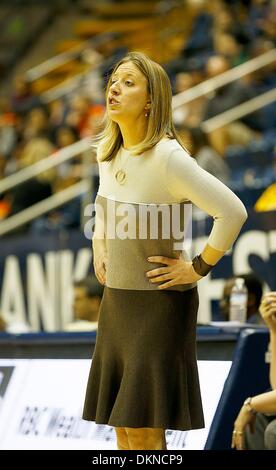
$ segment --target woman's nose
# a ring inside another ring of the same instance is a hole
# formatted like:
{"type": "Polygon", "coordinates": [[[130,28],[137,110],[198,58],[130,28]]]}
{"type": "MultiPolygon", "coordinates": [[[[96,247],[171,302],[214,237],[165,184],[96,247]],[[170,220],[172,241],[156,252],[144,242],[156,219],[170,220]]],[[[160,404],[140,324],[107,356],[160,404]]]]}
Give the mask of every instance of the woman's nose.
{"type": "Polygon", "coordinates": [[[112,93],[113,94],[114,94],[118,95],[119,91],[118,85],[115,83],[116,84],[112,84],[110,88],[110,89],[112,93]]]}

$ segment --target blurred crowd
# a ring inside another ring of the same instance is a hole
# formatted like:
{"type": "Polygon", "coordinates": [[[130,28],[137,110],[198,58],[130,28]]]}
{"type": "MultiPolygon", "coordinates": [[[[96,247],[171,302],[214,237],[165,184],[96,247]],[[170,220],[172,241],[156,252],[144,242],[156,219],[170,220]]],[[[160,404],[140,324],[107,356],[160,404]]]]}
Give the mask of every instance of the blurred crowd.
{"type": "MultiPolygon", "coordinates": [[[[0,104],[0,179],[10,175],[37,162],[50,155],[54,158],[58,155],[59,151],[85,137],[92,137],[99,132],[105,111],[104,89],[108,72],[112,64],[126,51],[122,47],[98,70],[98,77],[103,88],[96,99],[84,88],[62,98],[46,103],[33,91],[31,83],[24,77],[16,76],[11,96],[1,97],[0,104]]],[[[163,65],[170,76],[174,94],[183,92],[210,78],[215,77],[228,70],[274,48],[276,36],[276,9],[272,2],[266,0],[228,1],[219,0],[213,3],[211,11],[202,9],[195,18],[190,36],[185,42],[178,58],[163,65]]],[[[188,149],[202,167],[231,186],[231,171],[226,156],[229,146],[237,145],[245,147],[255,141],[263,140],[266,132],[273,132],[275,139],[276,117],[275,104],[254,112],[237,121],[206,134],[202,129],[203,122],[273,88],[276,82],[276,68],[275,63],[219,88],[212,93],[196,99],[175,109],[174,120],[176,127],[185,135],[188,149]]],[[[81,154],[68,162],[42,173],[36,177],[0,195],[0,220],[12,215],[62,190],[80,180],[82,173],[82,157],[81,154]]],[[[80,222],[80,200],[75,200],[28,225],[34,230],[78,227],[80,222]]],[[[89,86],[93,89],[93,80],[89,86]]]]}
{"type": "MultiPolygon", "coordinates": [[[[98,131],[99,125],[104,113],[104,103],[93,103],[91,98],[82,93],[78,93],[65,99],[59,99],[47,104],[43,103],[40,98],[32,92],[30,84],[22,77],[16,77],[12,95],[8,98],[2,98],[0,105],[1,116],[0,121],[0,174],[2,179],[49,156],[53,158],[58,155],[59,151],[71,145],[85,137],[92,136],[98,131]]],[[[45,198],[50,196],[80,180],[82,173],[81,167],[82,163],[81,154],[72,160],[41,173],[37,177],[27,181],[4,194],[1,201],[1,219],[13,215],[45,198]]],[[[59,213],[52,212],[49,219],[57,228],[62,224],[66,227],[79,226],[79,211],[74,203],[70,203],[68,207],[63,208],[59,213]]]]}
{"type": "MultiPolygon", "coordinates": [[[[226,72],[232,68],[271,50],[275,47],[276,34],[276,9],[271,2],[263,0],[252,0],[252,1],[214,2],[212,13],[202,11],[195,19],[190,37],[182,49],[180,57],[166,65],[175,93],[181,93],[205,81],[226,72]]],[[[205,135],[199,132],[200,127],[203,122],[257,96],[274,87],[276,83],[276,68],[275,63],[271,64],[217,89],[213,92],[190,102],[175,110],[175,122],[179,129],[187,133],[187,141],[190,145],[191,151],[201,165],[219,177],[223,177],[224,182],[229,181],[229,171],[226,166],[225,157],[227,149],[230,145],[237,145],[246,146],[255,139],[260,139],[264,131],[275,129],[276,121],[276,115],[275,104],[272,109],[268,106],[260,110],[245,116],[239,120],[226,125],[205,135]]]]}

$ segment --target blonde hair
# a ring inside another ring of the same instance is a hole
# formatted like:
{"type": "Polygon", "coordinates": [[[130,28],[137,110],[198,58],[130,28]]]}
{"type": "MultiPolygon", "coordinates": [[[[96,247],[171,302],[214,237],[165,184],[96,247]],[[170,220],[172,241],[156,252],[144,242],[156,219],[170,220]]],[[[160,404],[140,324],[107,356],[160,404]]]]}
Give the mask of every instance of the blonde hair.
{"type": "MultiPolygon", "coordinates": [[[[172,91],[170,81],[168,76],[164,69],[157,63],[141,52],[130,52],[115,65],[112,73],[108,81],[106,91],[106,99],[107,99],[111,82],[112,76],[119,66],[127,62],[132,62],[142,73],[147,78],[148,84],[148,91],[151,104],[146,135],[143,141],[132,147],[132,154],[138,155],[150,149],[158,143],[162,138],[166,136],[171,139],[176,139],[185,150],[183,138],[179,132],[174,127],[172,115],[172,91]]],[[[94,146],[100,145],[100,152],[98,152],[98,161],[110,161],[115,157],[123,142],[119,125],[115,122],[111,120],[106,112],[104,119],[104,129],[94,140],[94,146]]]]}

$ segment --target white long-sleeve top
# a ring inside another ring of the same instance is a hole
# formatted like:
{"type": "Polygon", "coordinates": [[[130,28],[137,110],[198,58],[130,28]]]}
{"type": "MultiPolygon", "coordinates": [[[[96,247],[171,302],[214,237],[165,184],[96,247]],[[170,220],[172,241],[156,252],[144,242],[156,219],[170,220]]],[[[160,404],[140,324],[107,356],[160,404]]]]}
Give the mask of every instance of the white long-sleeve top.
{"type": "Polygon", "coordinates": [[[229,188],[216,178],[201,168],[194,159],[181,146],[175,139],[164,138],[152,149],[140,155],[132,155],[130,150],[121,149],[111,162],[101,162],[101,155],[98,154],[100,173],[100,185],[98,194],[103,197],[117,201],[138,204],[171,204],[190,201],[213,218],[214,222],[212,230],[208,239],[208,244],[217,250],[226,251],[233,245],[247,217],[247,212],[242,202],[229,188]],[[116,179],[115,174],[122,169],[126,175],[124,183],[120,184],[116,179]]]}
{"type": "MultiPolygon", "coordinates": [[[[150,283],[145,274],[149,270],[161,265],[156,263],[150,263],[146,258],[156,255],[177,258],[181,255],[188,262],[190,242],[186,228],[190,226],[191,218],[186,216],[193,203],[214,218],[214,224],[207,243],[216,250],[225,251],[230,248],[238,235],[247,215],[243,204],[231,190],[217,179],[201,168],[197,163],[181,146],[176,140],[167,138],[162,140],[150,150],[138,155],[133,155],[130,150],[121,148],[111,162],[103,161],[99,146],[98,155],[100,175],[100,184],[96,200],[96,231],[93,239],[101,238],[105,240],[104,244],[108,259],[106,271],[106,285],[111,288],[145,290],[154,290],[158,288],[156,284],[150,283]]],[[[175,286],[168,289],[184,291],[194,287],[194,283],[175,286]]]]}

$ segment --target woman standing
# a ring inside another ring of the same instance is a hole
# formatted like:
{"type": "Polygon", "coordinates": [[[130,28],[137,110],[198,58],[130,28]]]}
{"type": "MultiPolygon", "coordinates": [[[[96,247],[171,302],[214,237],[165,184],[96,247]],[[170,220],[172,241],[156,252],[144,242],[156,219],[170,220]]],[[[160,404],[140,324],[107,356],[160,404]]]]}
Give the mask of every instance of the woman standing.
{"type": "Polygon", "coordinates": [[[107,123],[97,151],[100,173],[100,184],[96,200],[96,226],[93,238],[94,266],[97,277],[105,287],[101,307],[95,351],[88,381],[83,415],[84,419],[114,426],[119,449],[166,449],[165,429],[186,430],[204,427],[196,358],[196,321],[198,306],[198,296],[196,282],[206,275],[232,245],[247,217],[243,204],[227,187],[200,167],[184,148],[173,126],[171,101],[172,97],[169,79],[162,67],[141,53],[132,52],[118,62],[112,73],[107,86],[107,123]],[[190,261],[187,252],[179,247],[185,243],[184,234],[188,224],[185,215],[192,202],[214,218],[214,224],[206,246],[201,254],[190,261]]]}

